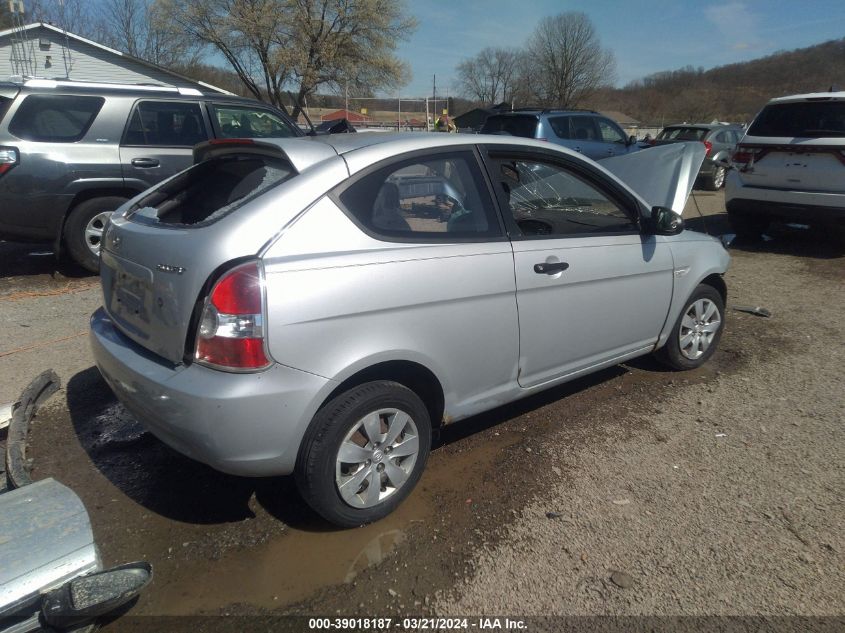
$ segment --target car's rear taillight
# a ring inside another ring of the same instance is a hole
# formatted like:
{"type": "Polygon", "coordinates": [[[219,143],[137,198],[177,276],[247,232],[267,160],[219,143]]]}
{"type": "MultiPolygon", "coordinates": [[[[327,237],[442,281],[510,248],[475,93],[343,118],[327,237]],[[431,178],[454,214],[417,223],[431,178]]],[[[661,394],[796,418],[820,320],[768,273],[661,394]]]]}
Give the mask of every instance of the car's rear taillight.
{"type": "Polygon", "coordinates": [[[18,164],[19,160],[18,152],[15,148],[0,147],[0,176],[6,173],[18,164]]]}
{"type": "Polygon", "coordinates": [[[733,155],[732,160],[735,164],[746,165],[753,165],[754,161],[759,160],[767,152],[762,148],[743,145],[739,145],[733,155]]]}
{"type": "Polygon", "coordinates": [[[263,270],[259,262],[250,262],[234,268],[223,275],[215,284],[206,300],[198,330],[195,352],[195,358],[198,363],[218,369],[233,371],[253,371],[267,368],[271,363],[265,344],[264,315],[264,285],[263,270]]]}
{"type": "Polygon", "coordinates": [[[705,146],[706,150],[705,157],[709,157],[711,153],[712,149],[712,142],[708,141],[702,141],[705,146]]]}

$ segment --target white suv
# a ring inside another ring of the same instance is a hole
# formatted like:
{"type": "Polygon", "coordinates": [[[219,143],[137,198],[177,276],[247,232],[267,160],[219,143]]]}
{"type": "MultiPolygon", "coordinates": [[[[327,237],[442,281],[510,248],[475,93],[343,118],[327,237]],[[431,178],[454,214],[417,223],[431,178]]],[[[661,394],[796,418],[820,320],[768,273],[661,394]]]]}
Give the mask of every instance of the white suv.
{"type": "Polygon", "coordinates": [[[736,234],[757,238],[772,219],[819,225],[840,230],[845,226],[845,91],[798,95],[772,99],[756,117],[738,146],[733,158],[735,169],[730,172],[726,181],[726,208],[736,234]]]}

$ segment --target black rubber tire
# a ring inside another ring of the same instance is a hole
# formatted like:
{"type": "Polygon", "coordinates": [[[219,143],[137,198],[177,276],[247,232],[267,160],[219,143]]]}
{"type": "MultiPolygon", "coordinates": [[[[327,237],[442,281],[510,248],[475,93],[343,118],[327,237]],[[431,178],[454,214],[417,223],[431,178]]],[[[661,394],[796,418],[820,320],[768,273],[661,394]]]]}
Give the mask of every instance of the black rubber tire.
{"type": "Polygon", "coordinates": [[[105,211],[114,211],[124,203],[128,198],[117,196],[103,196],[81,202],[72,209],[66,221],[64,228],[64,243],[72,259],[86,269],[92,272],[99,272],[99,258],[89,248],[86,242],[85,231],[88,222],[97,215],[105,211]]]}
{"type": "Polygon", "coordinates": [[[399,383],[388,381],[374,381],[352,388],[329,401],[315,415],[302,441],[295,469],[295,478],[300,494],[312,509],[329,522],[344,528],[361,526],[378,520],[388,515],[411,493],[422,473],[431,447],[431,424],[428,410],[417,394],[399,383]],[[353,424],[372,410],[390,407],[398,409],[410,415],[417,428],[419,440],[419,450],[414,468],[405,483],[383,502],[371,508],[353,508],[343,500],[335,485],[335,458],[340,444],[353,424]]]}
{"type": "Polygon", "coordinates": [[[701,366],[711,357],[718,347],[725,324],[726,317],[724,301],[721,294],[712,286],[705,284],[699,284],[684,304],[684,306],[675,323],[664,346],[655,353],[656,358],[673,369],[680,371],[695,369],[701,366]],[[679,333],[684,316],[692,304],[702,298],[706,298],[714,302],[718,309],[721,319],[721,324],[714,337],[709,347],[700,358],[694,360],[686,358],[680,351],[679,333]]]}
{"type": "Polygon", "coordinates": [[[769,221],[764,218],[746,215],[739,215],[728,212],[729,219],[734,232],[738,237],[750,240],[759,240],[762,234],[769,225],[769,221]]]}
{"type": "Polygon", "coordinates": [[[702,178],[702,185],[705,190],[716,191],[720,189],[724,184],[726,171],[724,167],[718,165],[714,165],[712,172],[702,178]],[[717,179],[721,169],[721,182],[717,184],[717,179]]]}

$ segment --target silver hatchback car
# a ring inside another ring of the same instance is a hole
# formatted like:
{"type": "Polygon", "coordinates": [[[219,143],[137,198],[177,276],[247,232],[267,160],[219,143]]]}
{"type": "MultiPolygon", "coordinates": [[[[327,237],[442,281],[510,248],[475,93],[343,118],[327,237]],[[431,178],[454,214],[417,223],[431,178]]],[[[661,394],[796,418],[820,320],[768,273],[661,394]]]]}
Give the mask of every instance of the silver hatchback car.
{"type": "Polygon", "coordinates": [[[91,318],[91,342],[99,370],[125,406],[160,439],[184,454],[229,473],[256,477],[294,473],[303,497],[320,515],[340,526],[362,525],[387,515],[410,493],[424,469],[434,429],[630,358],[654,352],[675,369],[697,368],[713,354],[723,329],[728,255],[717,239],[684,229],[680,215],[705,153],[701,143],[671,145],[597,163],[567,149],[520,137],[409,134],[363,134],[307,140],[212,141],[195,148],[196,165],[126,203],[113,217],[102,242],[101,269],[104,304],[91,318]]]}

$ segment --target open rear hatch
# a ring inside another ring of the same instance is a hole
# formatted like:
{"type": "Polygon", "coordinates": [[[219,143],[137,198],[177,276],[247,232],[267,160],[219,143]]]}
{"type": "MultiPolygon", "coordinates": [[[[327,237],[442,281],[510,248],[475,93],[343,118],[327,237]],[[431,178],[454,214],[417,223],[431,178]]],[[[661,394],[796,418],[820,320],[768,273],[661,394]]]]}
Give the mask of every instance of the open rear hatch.
{"type": "Polygon", "coordinates": [[[204,297],[211,283],[229,264],[255,255],[285,222],[279,213],[281,225],[260,230],[247,226],[236,217],[263,193],[295,177],[298,171],[280,148],[270,143],[230,142],[203,144],[194,151],[197,164],[150,190],[113,216],[104,236],[101,257],[101,277],[105,309],[120,330],[144,348],[174,364],[189,358],[193,348],[188,342],[204,297]]]}

